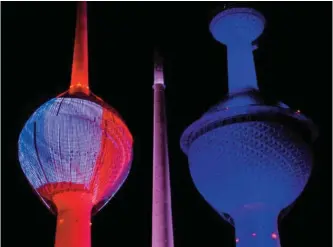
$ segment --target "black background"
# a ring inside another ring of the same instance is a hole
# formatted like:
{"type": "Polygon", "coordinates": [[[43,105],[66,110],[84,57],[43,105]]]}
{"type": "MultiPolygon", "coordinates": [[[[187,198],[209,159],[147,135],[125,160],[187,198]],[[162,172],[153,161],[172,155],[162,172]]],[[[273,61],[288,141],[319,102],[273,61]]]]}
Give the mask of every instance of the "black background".
{"type": "MultiPolygon", "coordinates": [[[[92,243],[94,247],[111,246],[150,246],[151,238],[152,119],[153,47],[158,46],[165,58],[165,72],[173,208],[175,246],[235,246],[233,228],[223,221],[201,197],[194,187],[189,173],[186,156],[180,150],[179,139],[182,132],[190,123],[197,119],[211,106],[221,100],[227,89],[226,58],[226,48],[212,38],[207,27],[216,7],[224,4],[216,2],[160,2],[89,2],[88,7],[89,22],[90,84],[92,91],[118,110],[128,125],[134,137],[134,160],[131,172],[124,185],[106,207],[92,219],[92,243]]],[[[1,4],[2,58],[2,178],[2,245],[10,247],[22,246],[53,247],[56,218],[48,211],[31,190],[19,166],[17,152],[18,136],[25,122],[38,106],[67,89],[69,85],[74,36],[76,6],[74,2],[6,2],[1,4]]],[[[331,246],[331,136],[332,102],[331,93],[332,4],[328,2],[286,2],[258,3],[246,3],[263,13],[267,20],[266,30],[259,40],[259,49],[254,52],[256,63],[259,86],[267,96],[279,99],[295,109],[299,109],[311,118],[319,127],[321,135],[315,145],[316,162],[313,174],[307,187],[288,216],[280,223],[281,243],[284,247],[307,246],[331,246]]]]}

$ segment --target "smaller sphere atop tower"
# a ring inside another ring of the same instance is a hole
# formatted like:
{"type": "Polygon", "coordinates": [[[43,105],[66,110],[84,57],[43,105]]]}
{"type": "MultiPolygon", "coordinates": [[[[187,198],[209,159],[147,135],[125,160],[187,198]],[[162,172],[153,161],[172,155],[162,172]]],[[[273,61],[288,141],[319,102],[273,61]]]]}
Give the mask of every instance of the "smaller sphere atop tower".
{"type": "Polygon", "coordinates": [[[265,18],[257,11],[253,9],[249,8],[231,8],[223,11],[216,15],[212,20],[209,27],[210,31],[215,39],[223,44],[228,45],[237,43],[242,42],[251,43],[257,39],[260,36],[264,29],[265,23],[265,18]]]}

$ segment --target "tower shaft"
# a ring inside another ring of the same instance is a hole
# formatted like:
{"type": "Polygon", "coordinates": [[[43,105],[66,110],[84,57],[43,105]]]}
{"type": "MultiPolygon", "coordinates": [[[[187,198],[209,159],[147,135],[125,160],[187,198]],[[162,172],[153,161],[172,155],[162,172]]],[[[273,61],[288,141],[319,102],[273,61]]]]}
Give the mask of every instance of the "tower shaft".
{"type": "Polygon", "coordinates": [[[234,220],[236,237],[237,247],[280,247],[280,244],[278,230],[278,220],[277,218],[278,212],[270,212],[260,208],[260,210],[249,210],[243,213],[235,214],[231,215],[234,220]]]}
{"type": "Polygon", "coordinates": [[[152,210],[152,247],[174,247],[173,236],[171,201],[170,181],[169,172],[168,144],[167,142],[167,130],[165,106],[165,99],[163,77],[163,72],[161,66],[155,67],[154,82],[154,120],[153,147],[153,187],[152,210]]]}
{"type": "Polygon", "coordinates": [[[92,204],[92,198],[91,194],[81,191],[68,191],[57,194],[52,198],[57,208],[57,223],[56,230],[55,247],[91,247],[91,229],[90,223],[92,204]]]}
{"type": "Polygon", "coordinates": [[[257,82],[256,72],[253,54],[253,48],[250,42],[244,42],[227,45],[227,55],[228,77],[228,89],[230,93],[238,92],[242,90],[251,88],[252,89],[258,89],[257,82]]]}

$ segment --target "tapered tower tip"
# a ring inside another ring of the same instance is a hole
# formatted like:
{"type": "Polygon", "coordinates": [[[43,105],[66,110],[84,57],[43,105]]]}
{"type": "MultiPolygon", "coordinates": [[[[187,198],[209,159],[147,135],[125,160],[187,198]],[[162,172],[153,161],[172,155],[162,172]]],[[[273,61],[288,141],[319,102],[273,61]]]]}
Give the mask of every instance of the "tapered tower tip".
{"type": "Polygon", "coordinates": [[[69,92],[71,95],[78,92],[88,94],[90,93],[89,87],[88,74],[88,50],[87,17],[87,3],[84,1],[79,1],[77,4],[77,16],[75,36],[74,52],[72,68],[71,80],[69,92]]]}
{"type": "Polygon", "coordinates": [[[154,54],[154,84],[162,84],[164,85],[163,65],[163,61],[162,57],[161,57],[159,52],[155,49],[154,54]]]}
{"type": "Polygon", "coordinates": [[[154,62],[155,66],[162,66],[163,60],[158,50],[156,48],[154,51],[154,62]]]}

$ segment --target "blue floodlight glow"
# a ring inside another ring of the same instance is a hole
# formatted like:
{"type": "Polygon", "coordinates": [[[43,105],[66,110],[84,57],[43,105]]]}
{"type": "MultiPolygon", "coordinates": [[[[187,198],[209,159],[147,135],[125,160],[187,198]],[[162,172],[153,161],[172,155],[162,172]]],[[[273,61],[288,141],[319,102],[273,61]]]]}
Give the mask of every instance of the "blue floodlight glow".
{"type": "Polygon", "coordinates": [[[187,154],[191,175],[196,187],[206,201],[230,223],[235,226],[237,246],[248,247],[274,247],[281,246],[278,231],[278,217],[280,212],[292,204],[301,193],[306,185],[311,173],[313,160],[310,144],[317,136],[316,129],[312,122],[298,111],[293,111],[286,105],[280,102],[268,102],[258,89],[254,61],[252,52],[253,48],[252,42],[258,38],[264,29],[265,21],[263,16],[253,9],[233,8],[222,12],[215,17],[211,23],[210,30],[215,39],[227,46],[228,76],[229,93],[225,99],[213,107],[198,120],[191,124],[184,132],[181,138],[181,148],[187,154]]]}

